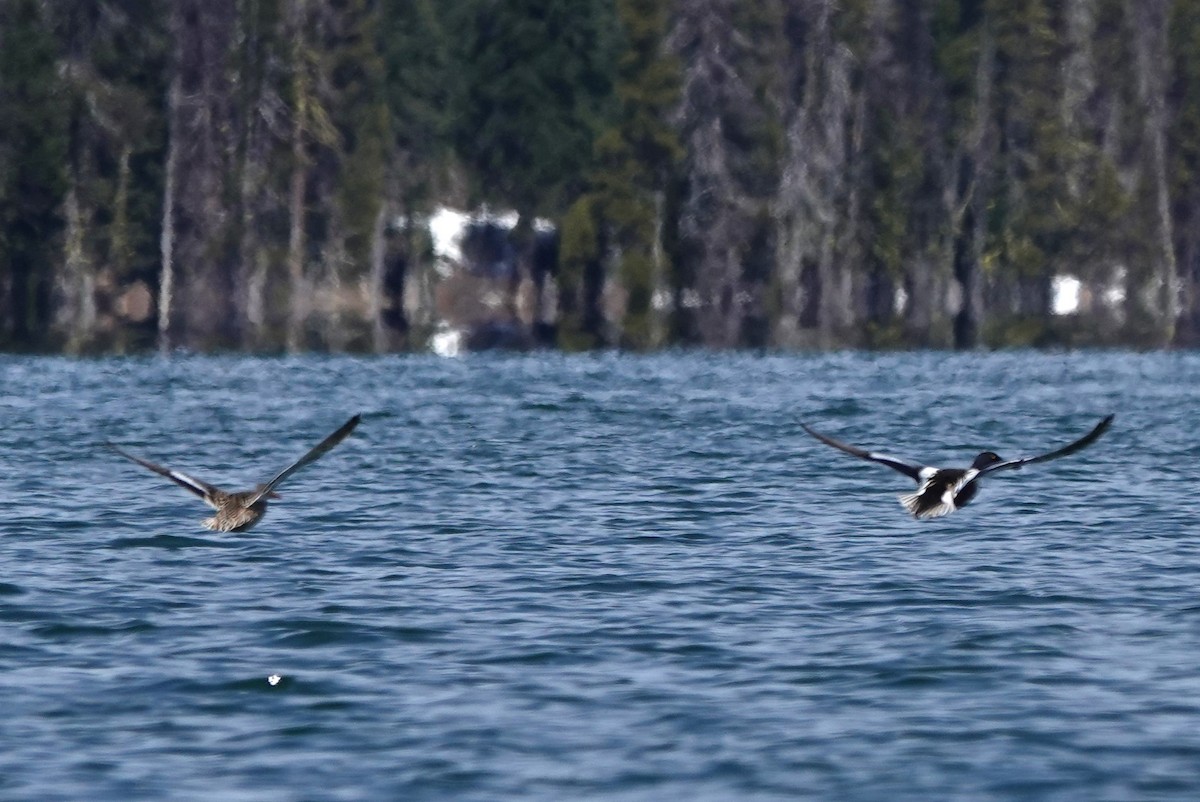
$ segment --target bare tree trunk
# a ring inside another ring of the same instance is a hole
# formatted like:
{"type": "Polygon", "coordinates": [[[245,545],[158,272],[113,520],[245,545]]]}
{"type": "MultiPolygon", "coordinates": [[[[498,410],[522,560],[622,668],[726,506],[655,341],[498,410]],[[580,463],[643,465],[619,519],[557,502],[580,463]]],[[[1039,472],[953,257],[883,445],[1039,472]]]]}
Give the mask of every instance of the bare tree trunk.
{"type": "MultiPolygon", "coordinates": [[[[661,347],[666,341],[668,336],[667,320],[670,313],[671,294],[667,275],[667,258],[663,245],[666,199],[665,194],[661,189],[653,192],[654,202],[654,220],[651,259],[652,263],[651,296],[651,309],[649,315],[649,346],[653,348],[661,347]]],[[[553,314],[556,322],[558,317],[557,285],[555,284],[553,314]]]]}
{"type": "Polygon", "coordinates": [[[991,129],[992,101],[993,48],[991,39],[985,30],[981,44],[975,80],[974,120],[968,141],[956,157],[959,164],[955,200],[951,220],[954,233],[953,254],[953,272],[959,287],[959,308],[953,319],[953,342],[956,349],[965,350],[978,346],[984,318],[984,281],[980,266],[986,232],[986,206],[989,194],[981,184],[991,172],[991,144],[988,133],[991,129]]]}
{"type": "Polygon", "coordinates": [[[436,301],[435,282],[432,265],[418,256],[419,250],[416,244],[415,224],[412,219],[413,204],[406,205],[407,219],[403,232],[403,252],[404,266],[399,305],[404,321],[405,342],[410,350],[417,346],[423,346],[433,330],[438,313],[436,301]]]}
{"type": "MultiPolygon", "coordinates": [[[[824,348],[843,346],[851,341],[853,327],[860,314],[854,305],[856,277],[861,280],[861,271],[853,268],[865,261],[859,241],[863,214],[863,195],[860,182],[851,176],[847,181],[846,194],[833,225],[823,240],[818,263],[818,273],[822,296],[817,306],[818,324],[818,344],[824,348]]],[[[862,90],[847,99],[847,113],[850,118],[844,138],[845,158],[848,166],[862,162],[867,118],[867,95],[862,90]]]]}
{"type": "Polygon", "coordinates": [[[302,121],[298,114],[293,123],[292,140],[292,154],[293,160],[289,196],[289,233],[288,254],[289,300],[290,304],[286,340],[287,351],[294,353],[300,350],[303,326],[309,310],[304,270],[305,232],[305,197],[307,185],[307,168],[302,121]]]}
{"type": "Polygon", "coordinates": [[[174,285],[175,217],[174,211],[176,188],[176,175],[180,149],[179,142],[178,115],[181,97],[181,79],[177,67],[169,89],[167,114],[168,126],[168,148],[165,167],[160,245],[160,272],[158,310],[158,350],[165,354],[171,349],[171,308],[174,285]]]}
{"type": "Polygon", "coordinates": [[[383,201],[379,206],[373,228],[370,255],[370,270],[368,307],[371,320],[372,338],[372,348],[375,353],[384,353],[390,349],[384,317],[384,306],[383,299],[385,290],[387,221],[389,204],[383,201]]]}
{"type": "Polygon", "coordinates": [[[680,259],[688,263],[693,279],[684,292],[687,303],[695,302],[695,330],[704,346],[731,349],[747,343],[747,334],[762,342],[765,316],[761,256],[774,248],[777,236],[763,232],[763,221],[778,196],[776,165],[752,164],[738,157],[749,149],[769,154],[769,144],[763,132],[778,123],[777,88],[772,84],[765,54],[781,52],[783,36],[754,39],[747,35],[754,25],[779,24],[778,4],[748,4],[744,14],[732,3],[689,0],[678,7],[670,45],[683,60],[683,86],[677,127],[686,152],[680,168],[684,183],[679,216],[680,259]]]}
{"type": "Polygon", "coordinates": [[[162,322],[172,330],[169,345],[181,344],[196,348],[230,347],[236,344],[235,290],[236,212],[229,205],[230,179],[236,176],[236,121],[230,101],[230,84],[237,79],[228,68],[233,29],[228,23],[235,13],[235,0],[178,0],[172,6],[172,31],[177,61],[174,68],[180,83],[175,107],[170,116],[171,146],[177,146],[173,189],[171,257],[171,278],[168,316],[162,322]]]}
{"type": "Polygon", "coordinates": [[[247,122],[253,129],[248,133],[249,143],[244,152],[240,167],[241,177],[239,190],[241,211],[240,230],[240,251],[238,259],[237,302],[241,317],[240,346],[258,349],[264,345],[265,335],[264,293],[268,276],[266,255],[262,252],[256,219],[256,194],[264,179],[258,144],[259,128],[257,123],[247,122]]]}
{"type": "Polygon", "coordinates": [[[306,224],[305,203],[309,168],[306,144],[306,124],[309,111],[308,105],[311,101],[305,61],[304,27],[306,0],[295,0],[291,6],[291,24],[293,40],[292,56],[294,75],[291,144],[292,159],[289,196],[289,236],[287,261],[289,284],[289,312],[286,336],[286,350],[294,354],[302,348],[303,330],[310,309],[304,272],[306,240],[305,231],[306,224]]]}
{"type": "Polygon", "coordinates": [[[971,349],[979,344],[983,310],[983,284],[977,257],[981,251],[983,235],[982,216],[975,207],[977,203],[974,197],[967,197],[966,210],[956,228],[954,252],[954,273],[959,287],[958,310],[954,318],[953,327],[954,348],[961,350],[971,349]]]}
{"type": "Polygon", "coordinates": [[[1138,87],[1145,113],[1143,119],[1148,158],[1149,178],[1154,196],[1155,228],[1151,250],[1154,265],[1149,287],[1150,313],[1154,318],[1159,346],[1171,343],[1180,308],[1181,288],[1174,253],[1170,192],[1166,153],[1166,134],[1168,123],[1166,104],[1167,75],[1164,68],[1169,58],[1166,32],[1170,5],[1160,0],[1139,0],[1135,5],[1137,69],[1139,74],[1138,87]]]}
{"type": "Polygon", "coordinates": [[[70,186],[64,203],[65,223],[65,269],[60,281],[59,296],[61,300],[56,316],[62,329],[66,331],[66,350],[70,353],[78,353],[84,350],[88,342],[93,337],[96,319],[95,282],[83,243],[85,225],[77,187],[78,176],[72,172],[70,186]]]}
{"type": "Polygon", "coordinates": [[[116,190],[113,201],[113,221],[111,226],[110,249],[110,259],[120,279],[127,280],[127,275],[133,259],[132,248],[130,242],[129,209],[129,191],[131,179],[130,161],[132,156],[132,149],[126,140],[121,146],[118,158],[118,177],[116,190]]]}
{"type": "Polygon", "coordinates": [[[343,351],[348,338],[344,323],[344,276],[349,265],[345,220],[340,208],[335,207],[328,216],[329,234],[326,238],[322,250],[320,263],[323,268],[317,271],[318,278],[313,292],[322,348],[328,350],[343,351]]]}
{"type": "MultiPolygon", "coordinates": [[[[1083,140],[1088,136],[1087,104],[1096,91],[1097,77],[1093,42],[1096,34],[1096,0],[1066,0],[1063,13],[1065,36],[1064,46],[1067,51],[1063,66],[1063,93],[1060,108],[1063,128],[1072,139],[1083,140]]],[[[1072,159],[1064,176],[1070,197],[1079,199],[1086,182],[1086,171],[1090,166],[1086,159],[1072,159]]]]}
{"type": "Polygon", "coordinates": [[[805,88],[797,108],[791,110],[786,136],[786,151],[776,206],[778,248],[775,289],[779,308],[772,337],[775,344],[789,349],[816,343],[811,331],[816,327],[826,270],[817,267],[828,262],[824,255],[833,239],[839,203],[845,201],[846,112],[850,102],[847,69],[847,54],[834,40],[830,25],[831,3],[826,0],[796,8],[797,23],[809,33],[803,58],[792,65],[788,80],[805,88]]]}
{"type": "Polygon", "coordinates": [[[913,257],[911,269],[907,270],[903,287],[905,302],[903,311],[905,327],[908,333],[908,343],[918,347],[930,347],[936,306],[940,313],[941,266],[940,253],[933,253],[936,243],[924,243],[925,251],[913,257]]]}
{"type": "Polygon", "coordinates": [[[266,286],[269,274],[268,256],[260,251],[254,249],[245,255],[251,262],[244,292],[245,296],[246,322],[250,328],[243,341],[243,346],[260,349],[267,345],[265,303],[266,286]]]}

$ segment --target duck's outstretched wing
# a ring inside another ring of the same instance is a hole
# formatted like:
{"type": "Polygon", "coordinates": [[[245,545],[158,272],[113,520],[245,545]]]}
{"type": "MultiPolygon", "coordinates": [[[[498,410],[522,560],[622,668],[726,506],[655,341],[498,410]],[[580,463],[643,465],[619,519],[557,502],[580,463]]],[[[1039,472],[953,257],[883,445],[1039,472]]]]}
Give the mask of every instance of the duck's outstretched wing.
{"type": "Polygon", "coordinates": [[[245,506],[249,507],[272,491],[276,487],[294,473],[317,459],[341,442],[359,423],[361,419],[361,414],[356,414],[338,429],[328,436],[299,459],[286,468],[267,483],[259,488],[257,493],[246,502],[245,506]]]}
{"type": "Polygon", "coordinates": [[[130,454],[121,449],[111,442],[106,442],[106,446],[120,455],[146,468],[171,480],[187,490],[207,500],[213,493],[218,492],[218,488],[179,471],[172,470],[130,454]]]}
{"type": "Polygon", "coordinates": [[[801,423],[802,428],[814,438],[827,445],[862,459],[883,464],[919,482],[924,480],[923,472],[927,471],[925,466],[908,462],[888,455],[869,451],[843,443],[816,431],[806,424],[801,423]]]}
{"type": "Polygon", "coordinates": [[[1091,445],[1110,427],[1116,415],[1110,414],[1101,420],[1089,433],[1077,440],[1061,448],[1038,456],[1026,457],[1003,461],[983,468],[978,472],[981,476],[994,471],[1019,468],[1027,464],[1032,464],[1051,460],[1070,455],[1091,445]]]}

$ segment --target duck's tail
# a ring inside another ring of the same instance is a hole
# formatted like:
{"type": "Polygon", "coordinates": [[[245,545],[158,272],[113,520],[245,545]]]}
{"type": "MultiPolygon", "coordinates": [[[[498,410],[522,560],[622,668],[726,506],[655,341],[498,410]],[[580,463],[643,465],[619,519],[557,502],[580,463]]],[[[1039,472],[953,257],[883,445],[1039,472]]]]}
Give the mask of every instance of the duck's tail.
{"type": "Polygon", "coordinates": [[[923,506],[922,501],[923,495],[920,491],[899,496],[899,503],[912,515],[916,518],[921,519],[940,517],[955,511],[956,507],[943,501],[927,507],[923,506]]]}

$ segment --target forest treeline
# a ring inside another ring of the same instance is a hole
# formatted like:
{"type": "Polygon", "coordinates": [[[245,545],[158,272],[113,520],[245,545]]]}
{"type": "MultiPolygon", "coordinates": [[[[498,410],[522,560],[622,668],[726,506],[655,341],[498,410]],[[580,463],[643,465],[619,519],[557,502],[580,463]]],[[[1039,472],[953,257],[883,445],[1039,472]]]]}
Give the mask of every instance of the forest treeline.
{"type": "Polygon", "coordinates": [[[102,353],[174,348],[267,351],[420,349],[437,329],[463,329],[470,343],[647,349],[669,346],[804,348],[1065,345],[1197,346],[1200,336],[1200,4],[1192,0],[104,0],[0,0],[0,349],[102,353]],[[458,266],[438,259],[428,223],[438,208],[515,212],[515,226],[472,228],[458,266]],[[1069,307],[1054,309],[1061,288],[1076,290],[1069,307]]]}

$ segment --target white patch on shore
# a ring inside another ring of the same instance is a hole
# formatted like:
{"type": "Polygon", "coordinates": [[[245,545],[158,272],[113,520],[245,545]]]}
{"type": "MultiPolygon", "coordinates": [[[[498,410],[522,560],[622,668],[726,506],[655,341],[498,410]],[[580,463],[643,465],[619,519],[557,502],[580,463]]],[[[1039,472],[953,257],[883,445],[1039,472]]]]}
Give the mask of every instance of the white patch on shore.
{"type": "Polygon", "coordinates": [[[1127,272],[1124,267],[1116,269],[1108,283],[1102,284],[1090,281],[1086,286],[1078,277],[1068,274],[1058,274],[1052,278],[1052,313],[1056,315],[1068,315],[1078,313],[1086,302],[1089,307],[1097,301],[1108,309],[1116,309],[1123,305],[1127,296],[1126,284],[1127,272]]]}
{"type": "MultiPolygon", "coordinates": [[[[434,271],[441,280],[449,278],[464,268],[463,238],[470,226],[489,224],[508,232],[515,228],[519,220],[519,214],[513,210],[493,211],[486,207],[472,212],[466,212],[446,207],[438,207],[426,222],[431,239],[434,256],[434,271]]],[[[457,357],[465,351],[466,332],[451,325],[449,321],[441,320],[427,344],[432,353],[445,357],[457,357]]],[[[477,299],[488,309],[500,309],[506,300],[503,294],[491,290],[477,299]]],[[[532,222],[533,229],[540,234],[553,233],[556,228],[552,221],[536,217],[532,222]]],[[[547,292],[554,292],[553,282],[548,282],[547,292]]]]}
{"type": "Polygon", "coordinates": [[[461,330],[450,327],[443,323],[429,341],[429,347],[436,355],[444,357],[456,357],[460,355],[463,349],[464,334],[461,330]]]}
{"type": "Polygon", "coordinates": [[[442,273],[442,263],[447,262],[458,263],[462,262],[462,233],[470,221],[470,215],[457,210],[440,207],[430,218],[430,236],[433,240],[433,252],[438,258],[438,273],[442,273]]]}
{"type": "Polygon", "coordinates": [[[1082,283],[1078,278],[1070,275],[1061,274],[1055,276],[1052,281],[1052,310],[1055,315],[1066,315],[1075,313],[1079,308],[1082,283]]]}
{"type": "MultiPolygon", "coordinates": [[[[440,206],[427,221],[436,260],[437,272],[444,277],[450,275],[462,262],[462,236],[470,225],[490,223],[508,232],[515,228],[519,220],[519,215],[515,210],[493,211],[485,208],[474,212],[465,212],[440,206]]],[[[554,232],[555,227],[551,221],[543,218],[535,218],[532,225],[535,231],[542,233],[554,232]]]]}

